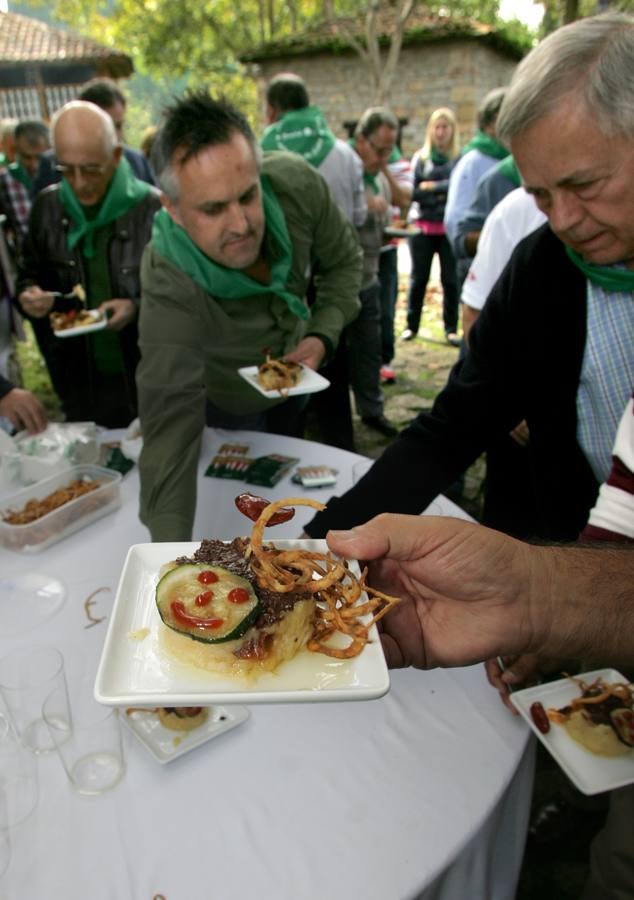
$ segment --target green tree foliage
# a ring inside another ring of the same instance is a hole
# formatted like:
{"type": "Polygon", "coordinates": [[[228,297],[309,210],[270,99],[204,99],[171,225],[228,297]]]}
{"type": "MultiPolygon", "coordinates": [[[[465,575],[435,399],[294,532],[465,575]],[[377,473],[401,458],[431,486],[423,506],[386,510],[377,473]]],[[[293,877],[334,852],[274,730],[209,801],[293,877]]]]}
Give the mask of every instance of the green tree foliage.
{"type": "MultiPolygon", "coordinates": [[[[238,60],[244,53],[272,40],[278,41],[299,35],[312,25],[341,16],[358,17],[361,24],[369,6],[368,0],[176,0],[22,0],[22,5],[49,10],[49,17],[110,46],[125,50],[133,58],[137,74],[129,84],[130,100],[128,141],[138,143],[144,127],[157,120],[161,108],[170,97],[189,86],[208,85],[213,91],[222,91],[256,120],[257,116],[255,84],[238,60]]],[[[458,18],[471,18],[488,23],[498,23],[499,0],[427,0],[413,0],[417,9],[458,18]]],[[[530,35],[520,23],[507,24],[515,38],[522,35],[530,44],[530,35]]],[[[398,0],[380,0],[387,5],[397,6],[398,0]]]]}

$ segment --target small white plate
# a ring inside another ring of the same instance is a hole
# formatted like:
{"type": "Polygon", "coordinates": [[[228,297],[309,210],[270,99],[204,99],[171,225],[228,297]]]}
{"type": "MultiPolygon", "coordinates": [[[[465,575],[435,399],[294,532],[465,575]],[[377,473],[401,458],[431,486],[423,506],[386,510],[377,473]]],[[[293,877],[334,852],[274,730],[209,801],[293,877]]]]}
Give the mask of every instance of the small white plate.
{"type": "MultiPolygon", "coordinates": [[[[340,660],[304,649],[272,673],[264,673],[248,681],[195,668],[166,655],[160,644],[160,632],[163,627],[155,602],[155,592],[159,570],[163,564],[180,556],[190,556],[200,547],[200,542],[135,544],[128,552],[114,602],[95,684],[95,700],[106,705],[131,707],[142,706],[210,706],[216,704],[345,701],[367,700],[383,696],[390,688],[389,674],[376,627],[370,629],[370,641],[356,658],[340,660]]],[[[274,546],[284,549],[301,548],[326,553],[326,542],[322,540],[273,540],[274,546]]]]}
{"type": "Polygon", "coordinates": [[[99,331],[103,329],[107,326],[107,317],[96,310],[87,310],[93,320],[93,323],[65,329],[53,332],[56,337],[61,338],[66,338],[83,335],[93,332],[99,331]]]}
{"type": "MultiPolygon", "coordinates": [[[[330,382],[317,372],[306,366],[302,365],[302,372],[296,385],[283,392],[283,396],[292,396],[315,393],[323,390],[329,386],[330,382]]],[[[264,390],[258,383],[257,378],[258,366],[251,366],[238,369],[239,375],[260,393],[265,397],[272,399],[279,399],[281,392],[278,390],[264,390]]]]}
{"type": "Polygon", "coordinates": [[[151,710],[135,710],[129,713],[121,712],[121,717],[135,736],[147,749],[158,763],[164,764],[169,762],[210,740],[236,727],[246,721],[250,714],[246,707],[238,706],[229,707],[213,707],[209,709],[209,715],[206,722],[189,732],[180,732],[166,728],[160,721],[158,713],[151,710]]]}
{"type": "Polygon", "coordinates": [[[411,226],[406,228],[388,226],[384,228],[384,235],[391,237],[411,237],[421,233],[420,229],[415,226],[411,226]]]}
{"type": "MultiPolygon", "coordinates": [[[[511,693],[511,700],[533,731],[572,781],[585,794],[590,795],[618,788],[634,782],[634,749],[620,757],[607,758],[591,753],[571,738],[563,727],[551,722],[549,732],[543,735],[536,726],[530,713],[530,707],[533,702],[540,701],[545,709],[552,707],[559,709],[568,705],[573,698],[580,696],[580,689],[570,678],[560,680],[511,693]]],[[[616,670],[608,668],[589,672],[576,676],[589,683],[599,678],[606,682],[628,682],[626,678],[616,670]]]]}

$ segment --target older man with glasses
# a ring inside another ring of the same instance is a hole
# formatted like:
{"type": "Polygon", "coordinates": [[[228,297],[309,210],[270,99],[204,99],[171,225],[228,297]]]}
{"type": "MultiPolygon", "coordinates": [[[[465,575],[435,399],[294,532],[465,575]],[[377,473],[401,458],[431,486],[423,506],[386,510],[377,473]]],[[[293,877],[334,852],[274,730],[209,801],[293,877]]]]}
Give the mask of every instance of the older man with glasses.
{"type": "Polygon", "coordinates": [[[137,407],[134,375],[138,360],[137,319],[140,294],[139,271],[142,252],[149,239],[155,212],[160,208],[159,191],[134,176],[122,152],[111,117],[93,103],[73,100],[54,115],[51,127],[58,171],[62,181],[36,196],[18,275],[17,291],[20,308],[32,322],[38,342],[68,421],[93,420],[106,427],[125,427],[136,415],[137,407]],[[103,330],[62,340],[53,334],[49,317],[52,311],[63,312],[78,302],[59,295],[71,294],[78,283],[84,288],[88,308],[98,308],[108,319],[103,330]]]}
{"type": "Polygon", "coordinates": [[[380,250],[383,244],[383,231],[389,220],[391,206],[405,206],[409,204],[409,195],[388,170],[388,163],[396,145],[398,133],[398,123],[394,115],[387,109],[376,107],[365,111],[357,125],[353,140],[354,149],[363,163],[368,212],[365,222],[358,230],[363,256],[362,288],[360,293],[361,311],[358,317],[346,330],[349,352],[350,380],[358,413],[366,426],[390,438],[398,433],[397,428],[384,416],[384,399],[380,384],[380,372],[382,364],[382,347],[380,285],[378,278],[380,250]]]}

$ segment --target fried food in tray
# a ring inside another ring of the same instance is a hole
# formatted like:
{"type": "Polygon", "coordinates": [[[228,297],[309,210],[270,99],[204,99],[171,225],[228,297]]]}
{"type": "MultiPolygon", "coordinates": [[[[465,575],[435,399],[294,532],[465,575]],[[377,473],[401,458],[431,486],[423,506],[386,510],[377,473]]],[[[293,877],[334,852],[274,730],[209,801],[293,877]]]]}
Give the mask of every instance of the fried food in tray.
{"type": "Polygon", "coordinates": [[[279,391],[281,395],[285,396],[286,392],[297,385],[302,373],[302,366],[298,363],[281,359],[274,359],[268,356],[266,360],[258,367],[257,378],[258,383],[263,390],[270,391],[279,391]]]}
{"type": "Polygon", "coordinates": [[[609,757],[621,756],[630,752],[634,746],[634,696],[631,685],[624,683],[608,683],[599,678],[588,684],[580,678],[571,678],[580,687],[581,695],[573,699],[567,706],[560,709],[550,708],[546,711],[550,721],[563,727],[572,739],[594,754],[609,757]]]}
{"type": "Polygon", "coordinates": [[[120,487],[121,475],[114,471],[89,464],[79,464],[25,488],[8,498],[0,512],[0,545],[12,550],[27,552],[36,552],[69,535],[120,505],[120,487]]]}
{"type": "Polygon", "coordinates": [[[100,486],[100,482],[75,479],[64,487],[57,490],[41,500],[31,499],[19,510],[8,509],[2,512],[2,520],[10,525],[24,525],[29,524],[47,515],[56,509],[82,496],[95,490],[100,486]]]}
{"type": "Polygon", "coordinates": [[[157,607],[164,625],[160,638],[164,649],[171,655],[194,666],[231,675],[251,676],[264,671],[272,671],[304,649],[338,659],[350,659],[360,654],[369,640],[369,630],[398,600],[366,586],[366,570],[357,578],[346,562],[330,554],[301,549],[280,550],[262,541],[264,529],[271,522],[287,520],[289,507],[301,505],[322,509],[324,504],[305,498],[291,498],[265,504],[254,525],[250,539],[236,538],[229,543],[205,539],[191,558],[180,558],[164,567],[156,592],[157,607]]]}

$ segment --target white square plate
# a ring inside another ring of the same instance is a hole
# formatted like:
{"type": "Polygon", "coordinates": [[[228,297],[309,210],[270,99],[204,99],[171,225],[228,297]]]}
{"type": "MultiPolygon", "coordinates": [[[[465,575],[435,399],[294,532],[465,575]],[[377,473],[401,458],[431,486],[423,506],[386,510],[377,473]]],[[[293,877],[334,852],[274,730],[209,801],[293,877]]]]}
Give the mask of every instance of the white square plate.
{"type": "Polygon", "coordinates": [[[53,331],[54,335],[61,339],[84,335],[104,329],[107,325],[107,316],[99,313],[97,310],[88,310],[91,316],[94,321],[92,323],[75,327],[65,329],[58,331],[53,331]]]}
{"type": "MultiPolygon", "coordinates": [[[[302,370],[297,384],[287,390],[284,390],[284,396],[292,396],[315,393],[323,390],[329,386],[330,382],[317,372],[306,366],[302,365],[302,370]]],[[[258,383],[257,378],[258,366],[251,366],[238,369],[238,374],[261,394],[266,397],[272,399],[278,399],[280,396],[280,390],[264,390],[258,383]]]]}
{"type": "Polygon", "coordinates": [[[158,763],[164,764],[169,762],[210,740],[236,727],[246,721],[250,714],[247,708],[238,706],[214,707],[209,709],[209,715],[206,721],[193,730],[180,732],[166,728],[160,721],[158,713],[150,709],[144,710],[133,710],[129,713],[121,712],[121,718],[136,737],[147,749],[158,763]]]}
{"type": "MultiPolygon", "coordinates": [[[[580,696],[580,689],[570,678],[560,680],[528,688],[511,694],[511,700],[533,731],[572,781],[584,793],[590,795],[618,788],[634,782],[634,749],[620,757],[607,758],[591,753],[571,738],[563,727],[551,722],[549,732],[543,735],[535,725],[530,713],[530,705],[538,700],[545,707],[563,708],[574,698],[580,696]]],[[[615,669],[601,669],[576,676],[589,683],[600,677],[605,682],[627,682],[626,678],[615,669]]]]}
{"type": "MultiPolygon", "coordinates": [[[[376,628],[370,630],[370,641],[358,657],[342,660],[303,650],[272,673],[264,673],[253,680],[235,679],[198,669],[167,656],[160,647],[159,634],[162,623],[155,604],[155,590],[161,565],[181,556],[191,556],[199,546],[199,542],[135,544],[128,552],[115,598],[95,684],[95,698],[100,703],[117,706],[197,706],[232,703],[248,704],[263,703],[367,700],[383,696],[389,689],[389,674],[376,628]]],[[[279,548],[300,548],[325,553],[326,543],[321,540],[276,540],[270,542],[279,548]]]]}

